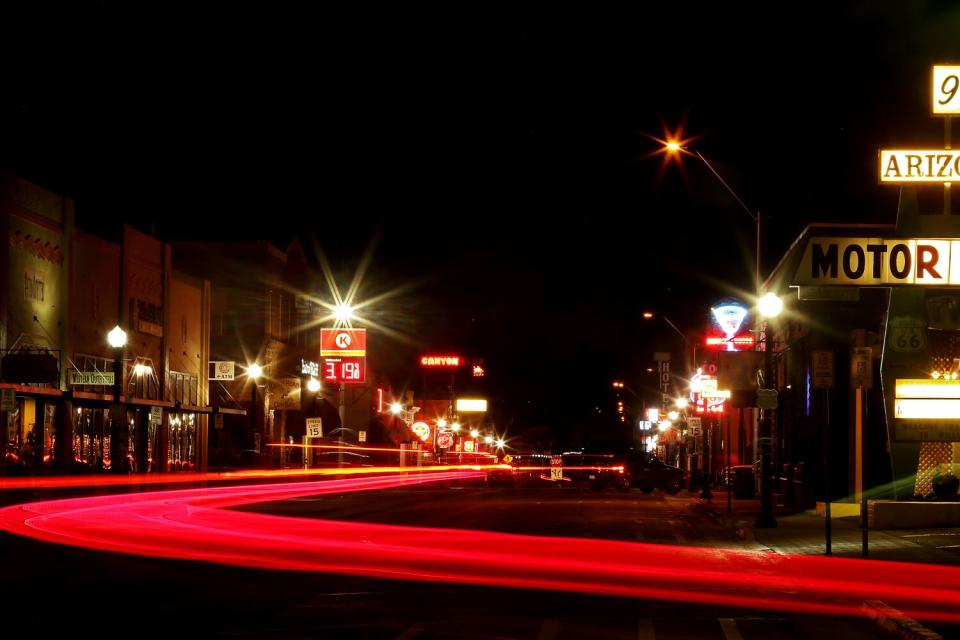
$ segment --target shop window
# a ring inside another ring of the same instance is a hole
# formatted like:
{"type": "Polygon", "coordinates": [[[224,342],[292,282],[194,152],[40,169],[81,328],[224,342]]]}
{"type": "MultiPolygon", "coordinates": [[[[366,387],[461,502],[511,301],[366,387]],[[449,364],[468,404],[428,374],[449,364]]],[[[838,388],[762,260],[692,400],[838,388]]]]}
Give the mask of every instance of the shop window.
{"type": "Polygon", "coordinates": [[[168,400],[183,404],[198,405],[198,377],[189,374],[172,371],[170,371],[168,379],[168,400]]]}
{"type": "Polygon", "coordinates": [[[158,399],[159,395],[159,385],[158,374],[151,359],[147,358],[137,358],[128,370],[127,389],[127,394],[133,397],[149,399],[158,399]]]}

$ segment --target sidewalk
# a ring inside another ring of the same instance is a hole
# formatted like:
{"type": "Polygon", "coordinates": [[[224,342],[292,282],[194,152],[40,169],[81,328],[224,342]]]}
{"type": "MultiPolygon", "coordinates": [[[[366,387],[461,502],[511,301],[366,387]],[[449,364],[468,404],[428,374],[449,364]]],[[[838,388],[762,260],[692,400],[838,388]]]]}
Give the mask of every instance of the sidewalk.
{"type": "MultiPolygon", "coordinates": [[[[823,555],[825,551],[825,519],[813,510],[800,512],[779,507],[773,509],[778,527],[767,529],[754,528],[755,520],[760,511],[760,499],[733,500],[733,516],[727,515],[727,494],[723,491],[714,491],[712,501],[708,503],[691,494],[696,501],[715,518],[722,518],[725,527],[733,531],[747,550],[764,551],[787,554],[823,555]]],[[[870,529],[867,534],[870,559],[950,565],[960,565],[960,529],[891,530],[870,529]]],[[[859,516],[832,518],[832,555],[839,557],[861,557],[862,546],[859,516]]]]}

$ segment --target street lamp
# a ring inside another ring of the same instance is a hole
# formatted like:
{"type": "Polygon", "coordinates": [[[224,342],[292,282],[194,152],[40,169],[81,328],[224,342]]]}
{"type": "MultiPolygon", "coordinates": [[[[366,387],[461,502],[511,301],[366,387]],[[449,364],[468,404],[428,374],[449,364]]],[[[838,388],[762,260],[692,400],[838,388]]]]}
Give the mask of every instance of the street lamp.
{"type": "Polygon", "coordinates": [[[703,155],[697,150],[681,145],[677,140],[667,140],[664,146],[665,151],[669,154],[686,153],[696,156],[711,172],[754,222],[756,226],[756,259],[755,282],[755,291],[758,299],[761,291],[761,234],[762,216],[759,211],[755,212],[750,209],[703,155]]]}
{"type": "Polygon", "coordinates": [[[121,393],[123,382],[123,368],[122,364],[124,351],[127,340],[127,333],[117,325],[107,335],[107,341],[114,351],[114,383],[113,387],[114,403],[111,413],[112,422],[111,427],[110,449],[111,461],[111,471],[120,472],[122,468],[120,461],[119,433],[125,418],[121,402],[121,393]]]}
{"type": "MultiPolygon", "coordinates": [[[[695,351],[696,345],[693,346],[694,351],[691,352],[691,344],[689,338],[678,328],[674,322],[664,315],[658,316],[663,319],[667,325],[683,339],[684,343],[684,359],[688,372],[693,371],[694,367],[688,359],[692,352],[694,360],[696,360],[695,351]]],[[[644,311],[641,316],[646,320],[650,320],[657,316],[653,311],[644,311]]]]}
{"type": "Polygon", "coordinates": [[[262,375],[263,371],[261,366],[257,363],[248,364],[247,371],[247,375],[251,382],[251,395],[250,436],[247,443],[250,447],[250,459],[252,464],[253,457],[256,452],[255,448],[256,444],[256,425],[257,403],[257,388],[258,380],[262,375]]]}

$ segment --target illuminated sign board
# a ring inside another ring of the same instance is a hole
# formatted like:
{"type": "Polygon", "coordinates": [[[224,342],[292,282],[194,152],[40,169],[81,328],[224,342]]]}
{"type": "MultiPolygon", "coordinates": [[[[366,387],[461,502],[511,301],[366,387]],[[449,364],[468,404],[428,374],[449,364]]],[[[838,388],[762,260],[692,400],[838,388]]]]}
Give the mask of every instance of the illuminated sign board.
{"type": "Polygon", "coordinates": [[[462,362],[461,356],[451,355],[426,355],[420,357],[420,365],[426,367],[450,367],[455,368],[460,366],[462,362]]]}
{"type": "Polygon", "coordinates": [[[426,442],[430,437],[431,431],[430,427],[426,422],[418,421],[411,424],[411,429],[420,440],[426,442]]]}
{"type": "Polygon", "coordinates": [[[301,359],[301,374],[316,377],[319,375],[319,365],[317,362],[301,359]]]}
{"type": "Polygon", "coordinates": [[[951,115],[960,114],[960,66],[946,65],[934,65],[932,76],[932,113],[937,114],[951,115]]]}
{"type": "Polygon", "coordinates": [[[743,350],[751,350],[755,345],[755,339],[753,335],[749,334],[740,334],[731,338],[724,336],[707,336],[705,342],[706,348],[732,351],[743,350]]]}
{"type": "Polygon", "coordinates": [[[456,410],[459,412],[487,412],[487,399],[480,399],[458,398],[456,401],[456,410]]]}
{"type": "Polygon", "coordinates": [[[716,376],[704,374],[699,370],[690,380],[690,395],[695,413],[722,413],[725,401],[730,398],[732,392],[728,389],[718,389],[718,382],[716,376]]]}
{"type": "Polygon", "coordinates": [[[880,155],[880,181],[887,183],[942,183],[960,181],[960,150],[940,149],[906,149],[904,150],[881,150],[880,155]]]}
{"type": "Polygon", "coordinates": [[[473,377],[485,377],[485,371],[483,367],[479,365],[474,365],[472,368],[472,373],[473,377]]]}
{"type": "Polygon", "coordinates": [[[659,408],[647,408],[647,421],[653,423],[659,422],[660,411],[659,408]]]}
{"type": "Polygon", "coordinates": [[[321,356],[366,356],[366,329],[337,329],[321,328],[321,356]]]}
{"type": "Polygon", "coordinates": [[[897,440],[945,441],[952,442],[960,440],[960,380],[934,379],[896,379],[895,386],[894,413],[897,440]]]}
{"type": "Polygon", "coordinates": [[[323,362],[322,380],[326,382],[337,383],[363,383],[365,380],[365,358],[361,357],[326,357],[323,362]]]}
{"type": "Polygon", "coordinates": [[[807,245],[795,278],[794,285],[845,285],[868,286],[911,285],[960,285],[960,241],[949,239],[889,239],[854,237],[850,238],[811,238],[807,245]],[[954,254],[958,260],[951,260],[954,254]]]}

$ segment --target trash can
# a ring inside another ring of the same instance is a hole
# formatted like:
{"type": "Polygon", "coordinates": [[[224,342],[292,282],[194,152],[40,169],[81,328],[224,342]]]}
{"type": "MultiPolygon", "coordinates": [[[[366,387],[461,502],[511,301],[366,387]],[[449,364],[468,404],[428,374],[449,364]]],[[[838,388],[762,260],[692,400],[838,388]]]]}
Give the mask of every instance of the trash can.
{"type": "Polygon", "coordinates": [[[752,468],[738,468],[734,470],[733,485],[735,499],[749,499],[754,497],[754,481],[752,468]]]}

